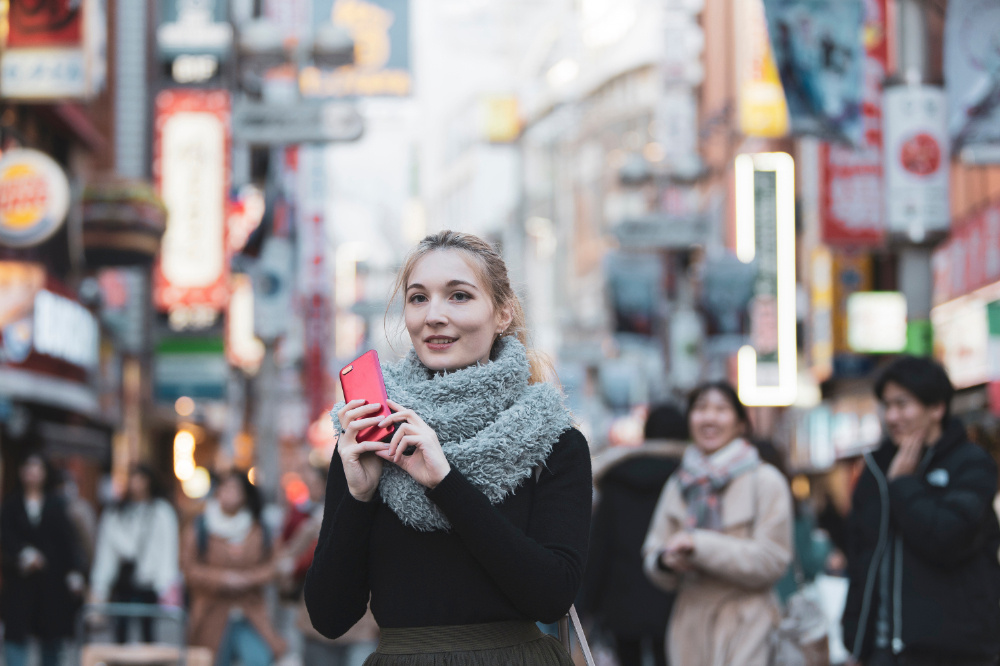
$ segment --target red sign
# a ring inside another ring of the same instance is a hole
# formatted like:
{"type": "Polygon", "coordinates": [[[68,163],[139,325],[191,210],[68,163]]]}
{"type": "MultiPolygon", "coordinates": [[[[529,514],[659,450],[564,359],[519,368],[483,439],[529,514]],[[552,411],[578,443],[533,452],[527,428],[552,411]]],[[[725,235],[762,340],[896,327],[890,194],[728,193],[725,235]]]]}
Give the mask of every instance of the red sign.
{"type": "Polygon", "coordinates": [[[1000,280],[1000,199],[989,206],[971,215],[953,230],[948,240],[935,249],[932,261],[934,282],[933,297],[935,305],[943,303],[1000,280]]]}
{"type": "Polygon", "coordinates": [[[887,0],[871,0],[864,3],[867,11],[864,33],[867,54],[864,65],[864,80],[865,92],[862,104],[862,117],[864,125],[864,138],[861,146],[854,148],[836,144],[822,143],[820,151],[820,216],[823,242],[831,244],[869,246],[881,245],[885,234],[885,216],[883,196],[882,129],[882,85],[886,75],[889,52],[888,45],[887,0]]]}
{"type": "Polygon", "coordinates": [[[36,47],[78,47],[82,44],[84,0],[11,0],[9,6],[9,33],[7,39],[7,48],[36,47]]]}
{"type": "Polygon", "coordinates": [[[178,307],[205,307],[221,311],[229,300],[229,251],[226,240],[228,193],[230,185],[230,100],[226,91],[172,89],[157,94],[155,109],[153,172],[156,187],[168,211],[167,226],[154,272],[154,299],[157,307],[165,312],[178,307]]]}
{"type": "Polygon", "coordinates": [[[900,148],[900,163],[905,170],[917,176],[926,176],[936,173],[941,164],[941,148],[936,138],[926,132],[921,132],[903,142],[900,148]]]}

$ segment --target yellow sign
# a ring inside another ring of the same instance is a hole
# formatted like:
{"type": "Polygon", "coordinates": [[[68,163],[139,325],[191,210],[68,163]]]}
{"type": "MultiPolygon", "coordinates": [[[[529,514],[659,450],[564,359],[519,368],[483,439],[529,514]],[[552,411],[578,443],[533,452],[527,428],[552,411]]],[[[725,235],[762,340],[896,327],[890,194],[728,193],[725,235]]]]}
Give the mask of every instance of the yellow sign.
{"type": "Polygon", "coordinates": [[[788,109],[769,40],[762,0],[738,0],[736,4],[737,10],[734,14],[736,22],[738,75],[739,79],[739,118],[741,131],[748,136],[772,138],[786,136],[789,130],[788,109]]]}
{"type": "Polygon", "coordinates": [[[14,149],[6,152],[0,160],[0,244],[16,247],[25,247],[39,244],[53,234],[61,225],[68,210],[69,200],[69,186],[66,177],[57,163],[42,152],[29,149],[14,149]]]}
{"type": "Polygon", "coordinates": [[[495,143],[509,143],[517,140],[521,131],[521,123],[519,114],[517,97],[512,96],[487,97],[484,101],[484,113],[485,135],[488,141],[495,143]]]}

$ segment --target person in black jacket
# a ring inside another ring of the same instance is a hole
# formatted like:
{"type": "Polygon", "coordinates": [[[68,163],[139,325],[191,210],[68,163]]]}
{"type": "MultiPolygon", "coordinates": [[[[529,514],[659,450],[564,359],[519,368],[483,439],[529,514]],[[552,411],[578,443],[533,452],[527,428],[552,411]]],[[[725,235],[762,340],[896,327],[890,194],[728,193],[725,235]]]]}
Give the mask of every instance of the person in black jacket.
{"type": "Polygon", "coordinates": [[[592,493],[590,450],[538,359],[525,346],[524,316],[499,253],[485,241],[469,234],[444,231],[424,239],[401,269],[396,287],[403,297],[403,319],[413,348],[401,362],[382,365],[391,416],[377,417],[381,405],[357,399],[335,407],[338,442],[329,473],[324,514],[314,558],[306,577],[304,597],[313,627],[330,639],[341,635],[363,617],[369,604],[381,631],[378,649],[366,662],[369,666],[417,666],[447,663],[470,665],[520,664],[572,666],[570,655],[557,640],[541,633],[535,622],[554,623],[567,613],[578,591],[586,560],[592,493]],[[369,428],[395,426],[390,442],[359,440],[369,428]]]}
{"type": "Polygon", "coordinates": [[[640,666],[643,662],[643,644],[648,645],[657,666],[666,666],[665,634],[675,595],[655,587],[644,574],[641,548],[660,494],[669,477],[678,468],[688,437],[686,419],[679,409],[671,405],[660,405],[650,411],[644,429],[644,443],[637,447],[614,447],[595,462],[594,483],[599,492],[599,501],[594,515],[589,558],[578,605],[580,613],[593,619],[597,626],[612,635],[619,666],[640,666]]]}
{"type": "Polygon", "coordinates": [[[953,387],[943,368],[932,359],[901,357],[888,366],[875,383],[875,392],[883,406],[887,437],[874,453],[865,453],[865,468],[854,491],[848,523],[848,575],[850,584],[843,617],[844,640],[854,662],[867,666],[944,664],[962,666],[996,665],[1000,649],[1000,528],[992,504],[997,488],[997,468],[991,456],[968,440],[963,426],[948,416],[953,387]]]}
{"type": "Polygon", "coordinates": [[[0,600],[5,625],[4,658],[7,666],[26,666],[28,662],[28,638],[33,637],[39,640],[42,666],[56,666],[60,664],[63,640],[73,635],[76,610],[80,604],[84,583],[81,553],[63,499],[55,492],[56,472],[41,454],[30,453],[19,467],[19,487],[5,498],[0,514],[0,551],[2,555],[2,586],[0,600]]]}

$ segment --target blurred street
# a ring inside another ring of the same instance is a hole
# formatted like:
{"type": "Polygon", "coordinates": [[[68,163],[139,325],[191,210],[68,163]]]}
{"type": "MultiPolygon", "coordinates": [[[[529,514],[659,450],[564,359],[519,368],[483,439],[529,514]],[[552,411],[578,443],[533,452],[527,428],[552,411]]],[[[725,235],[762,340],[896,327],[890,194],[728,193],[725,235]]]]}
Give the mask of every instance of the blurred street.
{"type": "MultiPolygon", "coordinates": [[[[190,628],[155,623],[157,642],[205,645],[245,666],[254,651],[279,664],[361,664],[379,640],[378,608],[336,642],[312,629],[302,592],[318,539],[336,434],[329,410],[344,398],[340,370],[371,349],[387,364],[407,356],[406,294],[392,292],[397,272],[422,237],[447,229],[475,234],[497,247],[523,306],[532,347],[551,361],[574,422],[589,444],[595,477],[591,563],[578,602],[600,664],[627,666],[604,587],[613,575],[595,572],[601,538],[626,548],[632,577],[646,584],[641,551],[657,499],[691,441],[689,394],[707,382],[729,382],[748,416],[740,435],[783,475],[792,498],[795,558],[774,593],[783,602],[806,586],[822,609],[825,664],[845,664],[849,655],[839,627],[848,587],[848,516],[869,452],[894,439],[875,378],[896,359],[909,356],[939,361],[953,385],[941,423],[954,418],[973,443],[1000,462],[1000,4],[993,0],[0,0],[0,480],[6,517],[0,527],[0,603],[5,666],[82,664],[80,646],[123,639],[113,622],[85,638],[77,634],[78,609],[85,603],[146,603],[184,609],[190,628]],[[626,517],[642,516],[626,538],[625,518],[595,521],[616,483],[632,486],[626,517]],[[635,470],[615,465],[668,441],[675,465],[657,469],[656,453],[635,470]],[[664,406],[672,410],[672,429],[649,431],[664,406]]],[[[660,664],[669,609],[633,647],[640,664],[660,664]]],[[[150,639],[136,623],[128,640],[150,639]]]]}

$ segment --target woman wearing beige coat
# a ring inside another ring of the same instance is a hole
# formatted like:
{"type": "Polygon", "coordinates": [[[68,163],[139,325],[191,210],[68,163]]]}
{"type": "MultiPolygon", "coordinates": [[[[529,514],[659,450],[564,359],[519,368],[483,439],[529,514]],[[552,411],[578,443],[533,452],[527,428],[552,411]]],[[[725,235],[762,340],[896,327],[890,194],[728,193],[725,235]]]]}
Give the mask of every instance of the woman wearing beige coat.
{"type": "Polygon", "coordinates": [[[664,487],[643,547],[644,569],[652,581],[664,589],[678,591],[670,622],[667,642],[670,664],[709,666],[765,666],[769,659],[769,636],[780,615],[772,587],[785,572],[792,559],[792,503],[787,483],[779,470],[761,461],[755,448],[742,438],[750,429],[746,411],[729,383],[717,382],[701,386],[692,393],[688,407],[689,428],[695,445],[687,449],[681,466],[664,487]]]}

